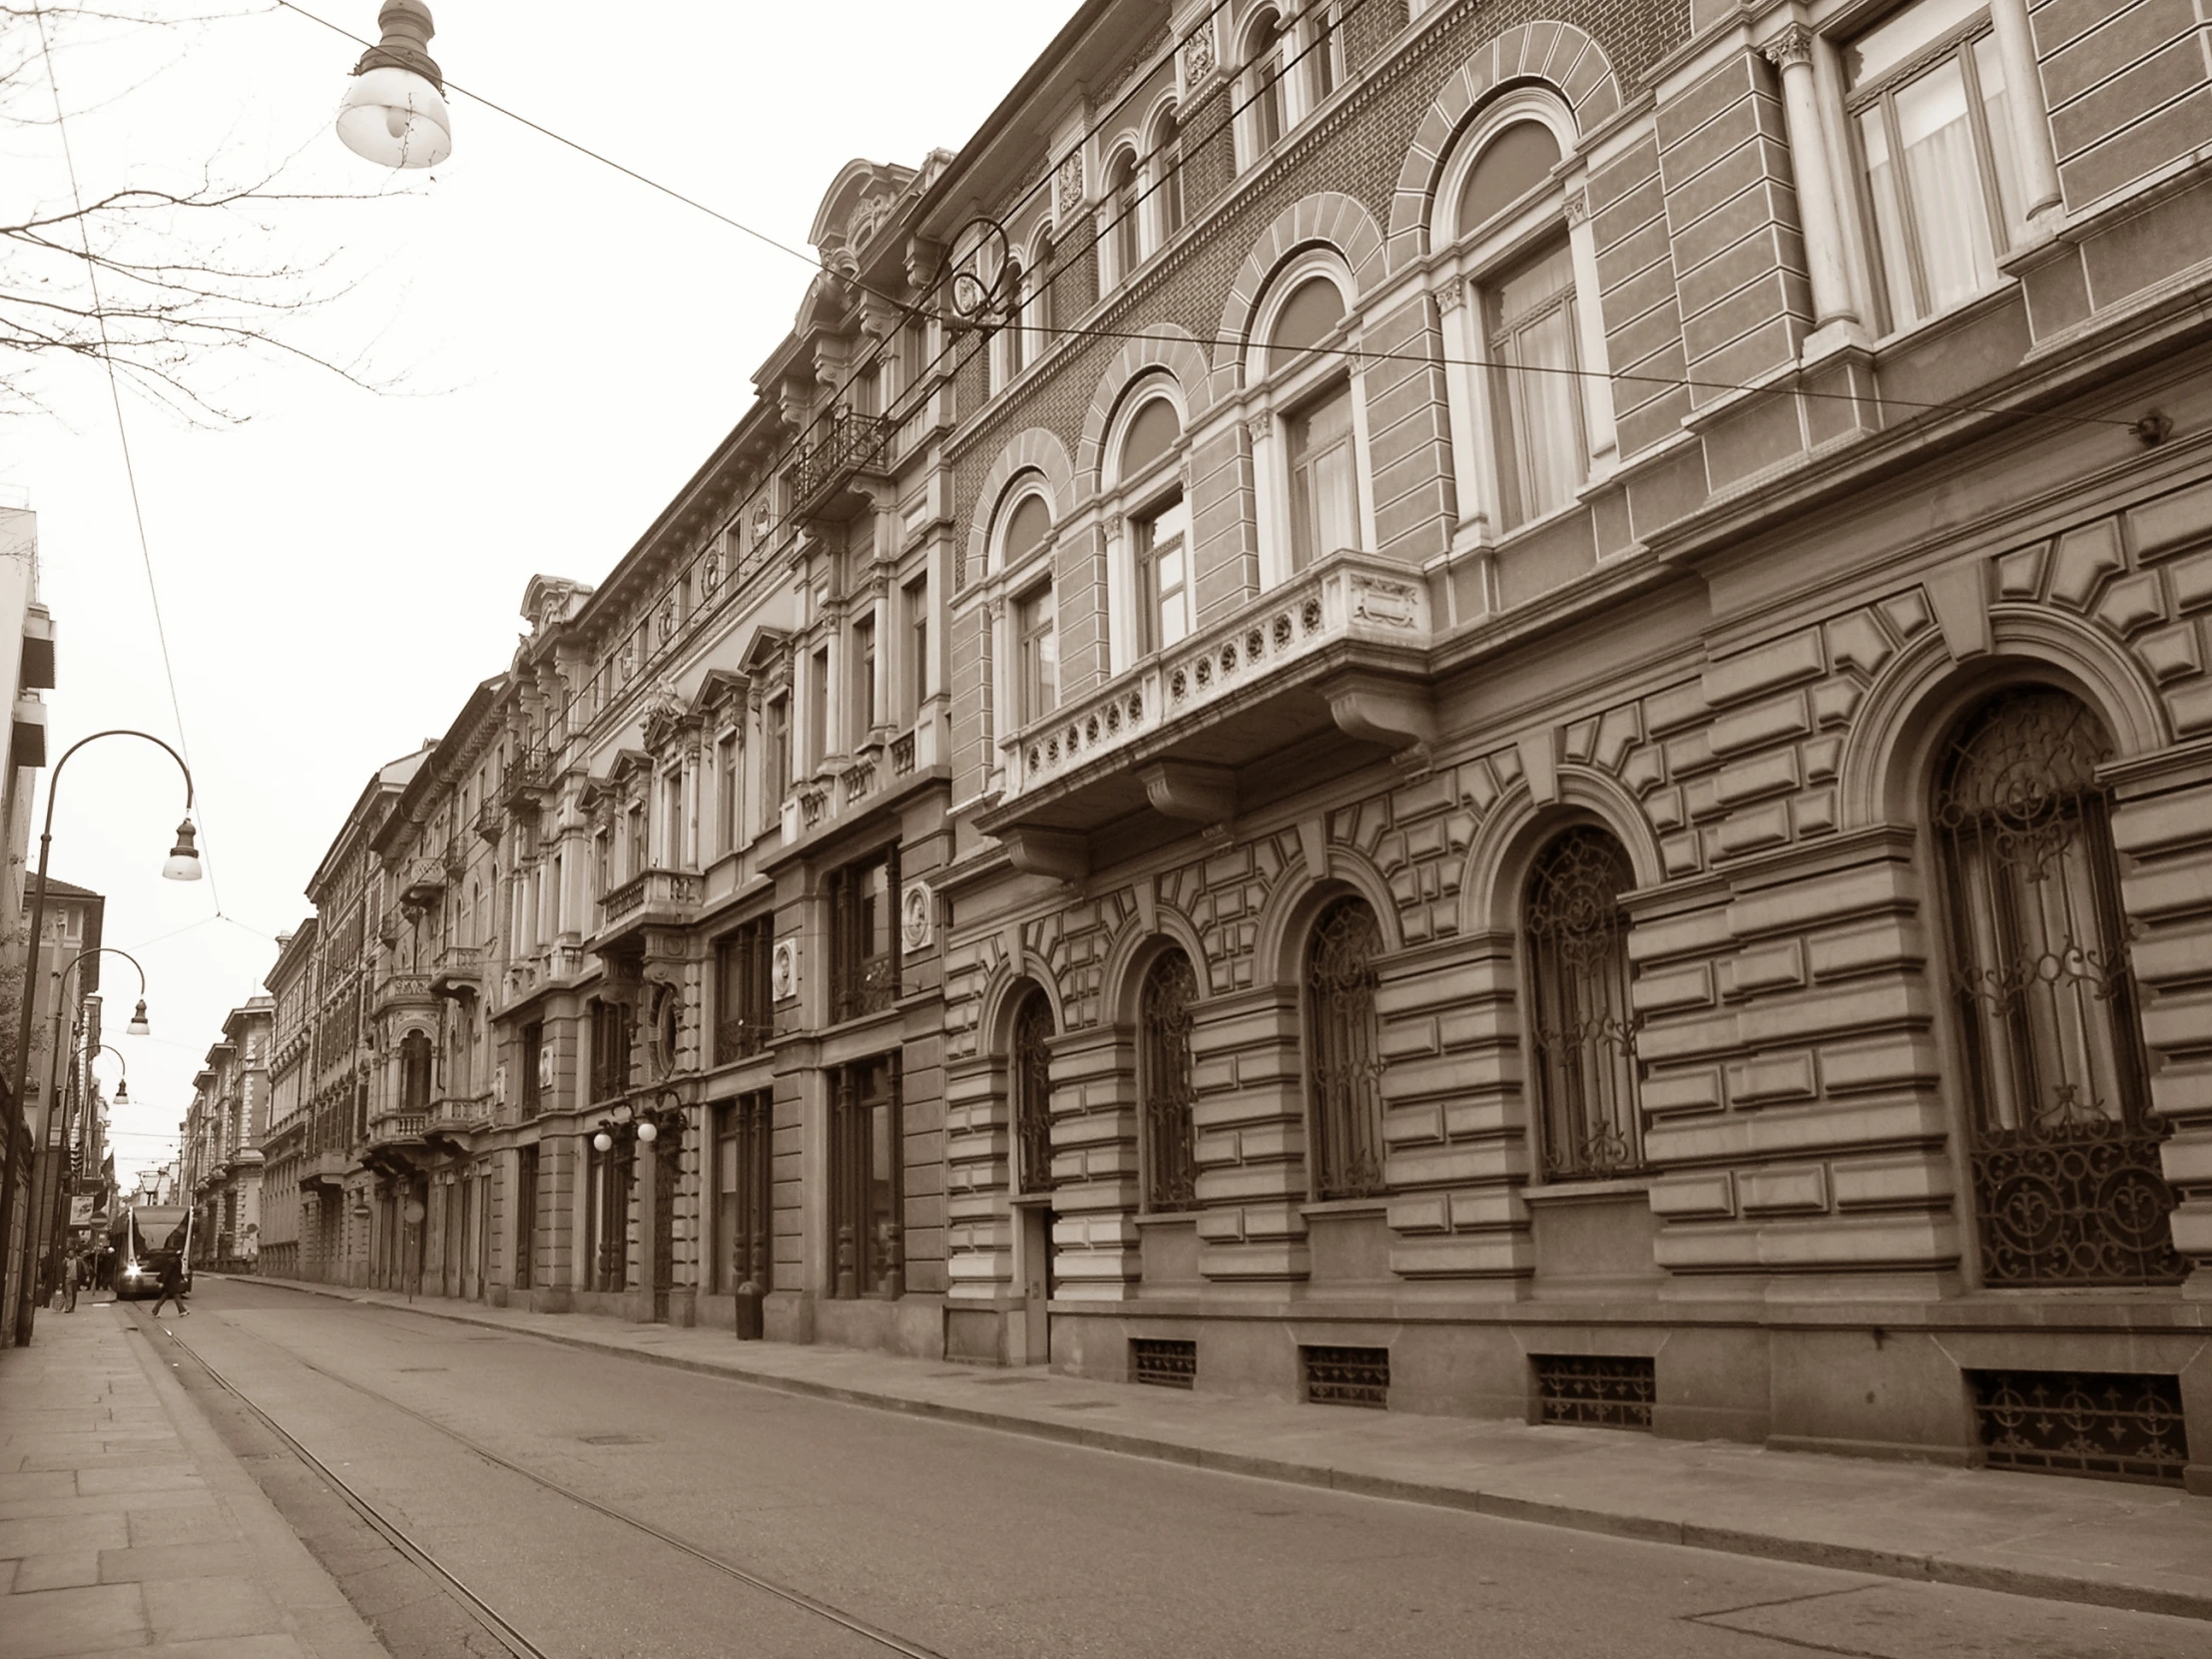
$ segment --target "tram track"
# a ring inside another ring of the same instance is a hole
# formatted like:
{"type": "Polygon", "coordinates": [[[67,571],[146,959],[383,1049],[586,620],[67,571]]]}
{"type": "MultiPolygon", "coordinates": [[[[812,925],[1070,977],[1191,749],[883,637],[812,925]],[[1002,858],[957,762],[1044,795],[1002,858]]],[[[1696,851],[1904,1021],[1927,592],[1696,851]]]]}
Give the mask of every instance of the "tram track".
{"type": "MultiPolygon", "coordinates": [[[[753,1590],[772,1597],[905,1659],[949,1659],[945,1655],[797,1588],[757,1572],[514,1459],[421,1410],[350,1378],[313,1363],[285,1344],[258,1335],[252,1339],[283,1355],[290,1364],[424,1425],[477,1458],[592,1513],[622,1525],[753,1590]]],[[[328,1484],[369,1527],[438,1583],[478,1624],[519,1659],[557,1659],[466,1582],[388,1512],[341,1475],[169,1325],[148,1314],[148,1324],[194,1364],[218,1389],[233,1399],[304,1466],[328,1484]]]]}

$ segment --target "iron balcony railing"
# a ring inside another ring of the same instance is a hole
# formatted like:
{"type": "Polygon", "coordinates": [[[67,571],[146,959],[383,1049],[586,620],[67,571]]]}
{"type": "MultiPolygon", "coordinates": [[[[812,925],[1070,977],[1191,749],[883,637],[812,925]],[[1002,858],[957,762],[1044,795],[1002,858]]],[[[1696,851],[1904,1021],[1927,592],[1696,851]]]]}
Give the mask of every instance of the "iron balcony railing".
{"type": "Polygon", "coordinates": [[[816,509],[857,473],[870,469],[887,448],[894,428],[886,420],[839,406],[815,423],[813,441],[803,450],[794,475],[796,506],[802,516],[816,509]]]}

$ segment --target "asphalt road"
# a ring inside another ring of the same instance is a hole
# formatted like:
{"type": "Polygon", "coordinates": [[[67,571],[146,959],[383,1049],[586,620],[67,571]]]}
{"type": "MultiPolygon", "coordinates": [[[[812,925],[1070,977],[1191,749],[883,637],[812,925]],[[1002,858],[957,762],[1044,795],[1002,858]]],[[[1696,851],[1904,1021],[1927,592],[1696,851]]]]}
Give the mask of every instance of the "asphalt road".
{"type": "Polygon", "coordinates": [[[1901,1659],[2120,1659],[2212,1653],[2204,1623],[1754,1560],[1290,1486],[822,1401],[433,1319],[231,1281],[203,1281],[191,1319],[159,1321],[448,1574],[444,1579],[376,1531],[185,1354],[165,1349],[203,1406],[399,1659],[508,1651],[451,1586],[455,1580],[547,1655],[585,1659],[744,1655],[744,1659],[875,1659],[900,1650],[950,1658],[1382,1659],[1385,1656],[1692,1656],[1721,1659],[1830,1653],[1901,1659]]]}

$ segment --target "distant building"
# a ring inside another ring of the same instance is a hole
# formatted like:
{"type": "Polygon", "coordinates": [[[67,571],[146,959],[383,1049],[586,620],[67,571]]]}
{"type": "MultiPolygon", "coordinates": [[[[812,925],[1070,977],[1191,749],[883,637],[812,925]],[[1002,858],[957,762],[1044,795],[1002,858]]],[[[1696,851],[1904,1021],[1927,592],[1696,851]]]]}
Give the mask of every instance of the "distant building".
{"type": "Polygon", "coordinates": [[[185,1124],[184,1187],[199,1214],[194,1233],[197,1263],[228,1272],[254,1272],[261,1250],[265,1155],[263,1147],[270,1111],[270,1059],[276,1002],[265,995],[231,1011],[195,1082],[195,1095],[185,1124]]]}

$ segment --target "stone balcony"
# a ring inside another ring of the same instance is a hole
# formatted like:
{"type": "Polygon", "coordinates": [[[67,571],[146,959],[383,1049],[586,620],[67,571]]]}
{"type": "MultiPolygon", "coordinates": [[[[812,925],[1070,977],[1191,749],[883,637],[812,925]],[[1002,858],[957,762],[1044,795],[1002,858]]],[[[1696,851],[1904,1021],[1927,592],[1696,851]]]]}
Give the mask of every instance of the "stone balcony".
{"type": "Polygon", "coordinates": [[[407,859],[400,875],[399,899],[402,905],[417,908],[427,907],[441,896],[450,878],[446,859],[438,856],[415,856],[407,859]]]}
{"type": "Polygon", "coordinates": [[[426,1111],[401,1111],[378,1114],[370,1119],[368,1142],[370,1148],[423,1145],[430,1114],[426,1111]]]}
{"type": "Polygon", "coordinates": [[[494,1104],[489,1094],[443,1098],[433,1101],[425,1117],[423,1133],[426,1138],[455,1140],[465,1147],[473,1135],[494,1126],[495,1118],[494,1104]]]}
{"type": "Polygon", "coordinates": [[[1087,833],[1142,811],[1202,826],[1227,824],[1245,800],[1280,792],[1286,777],[1307,781],[1388,753],[1420,749],[1432,736],[1426,657],[1432,636],[1429,588],[1421,570],[1359,551],[1343,551],[1057,710],[1004,747],[1001,798],[978,822],[981,829],[1004,839],[1017,866],[1072,878],[1088,867],[1087,833]]]}
{"type": "Polygon", "coordinates": [[[423,972],[389,973],[376,986],[372,1002],[372,1012],[379,1014],[405,1007],[427,1007],[435,1002],[431,987],[431,975],[423,972]]]}
{"type": "Polygon", "coordinates": [[[703,882],[697,874],[652,867],[608,890],[600,897],[598,926],[584,942],[587,949],[603,956],[658,954],[667,948],[652,935],[685,929],[697,915],[703,898],[703,882]]]}
{"type": "Polygon", "coordinates": [[[434,960],[429,980],[429,992],[436,997],[460,997],[477,995],[482,991],[486,970],[484,948],[476,945],[453,945],[441,950],[434,960]]]}

